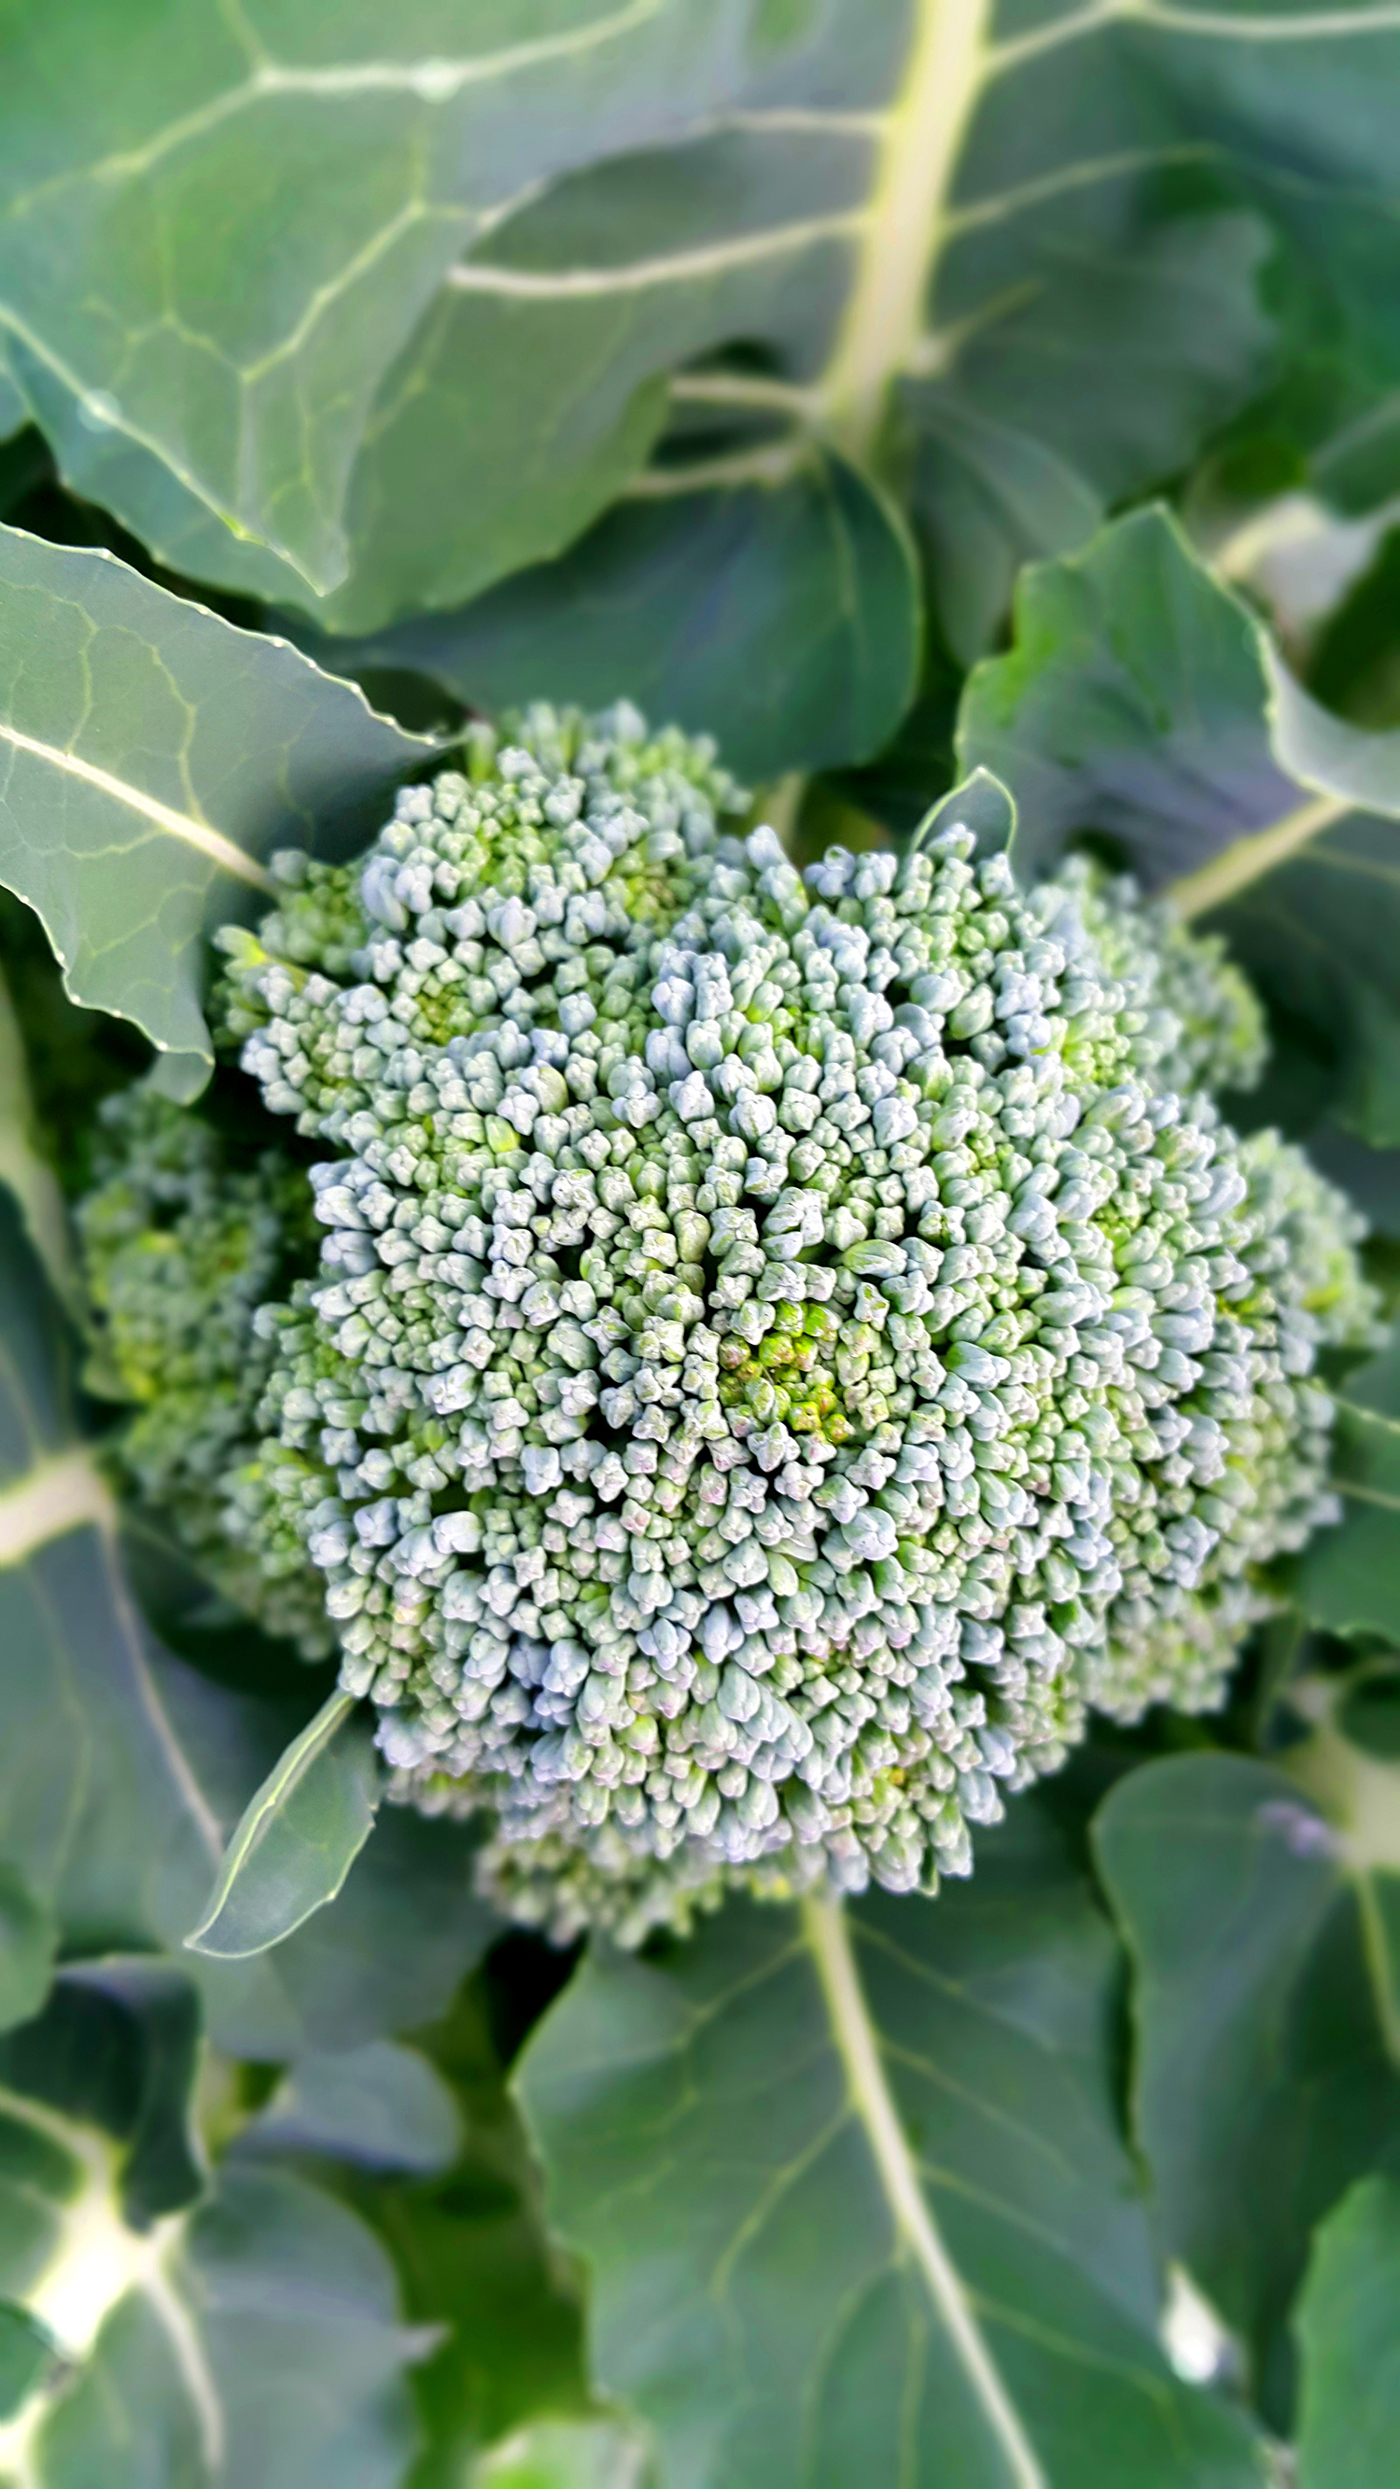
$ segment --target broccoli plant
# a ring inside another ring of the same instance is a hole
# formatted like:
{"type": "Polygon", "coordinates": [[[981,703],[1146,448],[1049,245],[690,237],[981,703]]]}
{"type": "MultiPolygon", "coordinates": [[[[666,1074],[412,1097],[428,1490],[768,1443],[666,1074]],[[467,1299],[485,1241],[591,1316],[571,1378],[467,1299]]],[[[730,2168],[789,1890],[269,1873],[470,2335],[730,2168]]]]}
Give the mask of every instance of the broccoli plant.
{"type": "Polygon", "coordinates": [[[1400,2416],[1400,737],[1391,14],[1137,5],[1022,11],[981,0],[547,0],[522,11],[420,0],[393,25],[296,1],[43,11],[19,0],[0,96],[0,2489],[1391,2489],[1400,2416]]]}

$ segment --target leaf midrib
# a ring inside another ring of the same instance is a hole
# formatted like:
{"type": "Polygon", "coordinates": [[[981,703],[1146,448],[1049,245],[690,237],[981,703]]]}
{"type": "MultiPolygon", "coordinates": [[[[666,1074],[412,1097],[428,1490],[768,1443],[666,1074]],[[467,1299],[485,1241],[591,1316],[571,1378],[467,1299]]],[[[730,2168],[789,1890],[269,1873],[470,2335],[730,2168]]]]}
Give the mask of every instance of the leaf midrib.
{"type": "Polygon", "coordinates": [[[882,2189],[904,2250],[919,2272],[991,2434],[1003,2454],[1014,2489],[1048,2489],[1047,2479],[1024,2431],[928,2205],[884,2073],[877,2040],[855,1964],[847,1923],[840,1903],[809,1898],[801,1904],[804,1935],[814,1961],[830,2021],[832,2037],[845,2071],[850,2109],[864,2129],[882,2189]]]}
{"type": "Polygon", "coordinates": [[[0,719],[0,741],[87,785],[206,857],[219,869],[266,893],[273,889],[271,878],[260,864],[233,841],[194,816],[178,811],[69,749],[26,734],[7,720],[0,719]]]}

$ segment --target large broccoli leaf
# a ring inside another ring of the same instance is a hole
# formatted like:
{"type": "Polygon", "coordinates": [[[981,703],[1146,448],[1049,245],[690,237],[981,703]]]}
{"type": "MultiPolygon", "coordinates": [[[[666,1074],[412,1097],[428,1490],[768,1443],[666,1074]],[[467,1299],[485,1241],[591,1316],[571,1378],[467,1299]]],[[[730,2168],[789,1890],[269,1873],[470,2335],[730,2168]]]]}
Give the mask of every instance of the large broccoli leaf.
{"type": "Polygon", "coordinates": [[[63,1367],[66,1335],[8,1195],[0,1189],[0,1693],[9,1729],[0,1751],[0,1853],[54,1918],[68,1955],[132,1946],[172,1949],[199,1983],[215,2038],[236,2053],[275,2060],[307,2046],[352,2047],[438,2010],[495,1925],[471,1893],[470,1846],[461,1828],[394,1812],[353,1869],[336,1906],[260,1960],[215,1962],[181,1950],[203,1907],[228,1837],[247,1800],[311,1705],[293,1686],[282,1701],[243,1695],[200,1676],[153,1643],[120,1576],[106,1487],[73,1421],[63,1367]]]}
{"type": "Polygon", "coordinates": [[[752,780],[864,758],[882,748],[913,697],[921,647],[916,563],[897,511],[877,486],[841,457],[816,448],[794,468],[786,459],[772,481],[750,478],[724,490],[667,491],[624,501],[558,561],[523,571],[460,612],[422,614],[371,640],[316,639],[310,644],[329,666],[358,671],[381,665],[414,667],[476,707],[494,711],[539,697],[599,708],[625,695],[652,717],[706,733],[722,720],[722,757],[752,780]]]}
{"type": "Polygon", "coordinates": [[[295,2489],[331,2477],[351,2489],[399,2489],[416,2446],[405,2368],[427,2345],[399,2324],[393,2273],[383,2250],[350,2211],[296,2176],[228,2161],[210,2178],[191,2137],[191,2089],[197,2070],[197,2006],[188,1984],[161,1966],[119,1960],[63,1974],[43,2015],[0,2042],[0,2290],[11,2309],[8,2410],[0,2431],[0,2477],[47,2489],[100,2479],[106,2489],[149,2489],[160,2480],[188,2489],[295,2489]],[[14,2324],[29,2325],[25,2371],[14,2377],[14,2324]]]}
{"type": "Polygon", "coordinates": [[[163,1079],[172,1095],[196,1094],[213,1060],[200,1006],[203,979],[198,937],[212,908],[221,918],[268,884],[259,858],[284,842],[333,853],[369,833],[391,788],[432,748],[373,714],[355,687],[331,680],[285,643],[241,631],[141,577],[108,555],[57,547],[11,529],[0,529],[0,880],[37,910],[62,965],[72,998],[132,1019],[164,1054],[163,1079]]]}
{"type": "Polygon", "coordinates": [[[1400,2421],[1400,2336],[1395,2321],[1400,2297],[1400,2183],[1377,2175],[1358,2184],[1319,2229],[1296,2320],[1303,2356],[1298,2474],[1302,2489],[1384,2489],[1392,2476],[1397,2425],[1400,2421]]]}
{"type": "Polygon", "coordinates": [[[657,2435],[666,2477],[683,2489],[892,2481],[1044,2489],[1257,2483],[1260,2453],[1244,2420],[1175,2380],[1154,2339],[1159,2299],[1147,2220],[1117,2124],[1113,2092],[1113,2004],[1119,1960],[1109,1932],[1036,1802],[1022,1800],[1004,1831],[982,1844],[974,1883],[938,1899],[732,1908],[684,1947],[647,1961],[596,1948],[528,2044],[520,2092],[546,2167],[551,2218],[592,2271],[592,2349],[599,2386],[632,2402],[657,2435]]]}
{"type": "MultiPolygon", "coordinates": [[[[1356,1844],[1355,1772],[1326,1774],[1327,1813],[1297,1778],[1239,1756],[1212,1753],[1155,1761],[1118,1782],[1095,1828],[1098,1859],[1134,1963],[1134,2123],[1155,2182],[1160,2233],[1244,2344],[1253,2395],[1277,2429],[1287,2428],[1294,2393],[1288,2319],[1314,2227],[1354,2179],[1381,2161],[1394,2166],[1400,2129],[1400,2031],[1394,2004],[1395,1880],[1356,1844]]],[[[1308,1755],[1307,1777],[1322,1794],[1321,1757],[1308,1755]]],[[[1386,1773],[1393,1816],[1398,1776],[1386,1773]]]]}
{"type": "Polygon", "coordinates": [[[466,12],[445,0],[417,0],[392,23],[362,4],[327,14],[308,0],[277,7],[112,8],[109,0],[82,0],[61,26],[28,12],[7,47],[0,202],[0,324],[96,418],[159,455],[220,522],[259,535],[319,589],[343,576],[345,487],[381,381],[454,261],[524,192],[596,153],[647,143],[710,113],[743,82],[749,0],[539,0],[527,10],[482,0],[466,12]],[[54,265],[84,270],[84,282],[54,286],[54,265]]]}
{"type": "MultiPolygon", "coordinates": [[[[415,2369],[413,2388],[428,2441],[411,2489],[460,2489],[475,2456],[543,2414],[584,2432],[583,2313],[578,2280],[545,2238],[528,2146],[506,2085],[505,2058],[533,1999],[556,1988],[560,1974],[528,1939],[517,1937],[465,1984],[444,2019],[415,2036],[456,2098],[461,2132],[457,2153],[446,2168],[387,2178],[341,2172],[338,2182],[356,2208],[375,2225],[397,2263],[405,2307],[412,2320],[443,2325],[442,2343],[415,2369]]],[[[523,2469],[522,2489],[596,2489],[584,2460],[591,2441],[583,2433],[575,2445],[566,2428],[564,2447],[540,2451],[538,2471],[523,2469]],[[580,2466],[576,2480],[566,2465],[571,2454],[580,2466]]],[[[618,2431],[606,2441],[620,2468],[596,2481],[597,2489],[645,2489],[618,2431]]],[[[501,2456],[502,2489],[517,2489],[508,2445],[501,2456]]],[[[240,2139],[239,2150],[264,2148],[260,2122],[240,2139]]],[[[371,2158],[363,2145],[350,2156],[363,2165],[371,2158]]]]}
{"type": "MultiPolygon", "coordinates": [[[[419,606],[447,608],[562,549],[615,499],[674,410],[700,486],[722,498],[748,476],[774,491],[817,440],[866,457],[896,389],[914,507],[929,547],[942,622],[961,656],[977,654],[1003,605],[1016,559],[1076,542],[1101,506],[1177,468],[1264,372],[1272,333],[1257,296],[1272,236],[1308,257],[1318,221],[1297,216],[1277,112],[1304,116],[1322,210],[1356,179],[1355,93],[1388,67],[1388,47],[1352,45],[1320,86],[1314,46],[1241,13],[1211,19],[1208,41],[1173,12],[1074,10],[1027,28],[980,0],[843,0],[783,13],[754,0],[557,11],[536,29],[423,0],[393,36],[339,12],[332,41],[303,5],[281,11],[276,30],[187,14],[178,45],[128,25],[115,74],[103,0],[88,0],[91,38],[53,116],[42,33],[25,42],[10,100],[21,133],[0,230],[0,308],[13,368],[75,488],[110,507],[168,563],[242,591],[312,606],[326,628],[365,632],[419,606]],[[81,252],[92,282],[82,297],[47,284],[54,252],[81,252]],[[739,366],[693,377],[685,369],[737,345],[739,366]],[[778,462],[745,428],[776,426],[778,462]]],[[[1368,233],[1333,222],[1331,284],[1377,327],[1367,286],[1368,233]]]]}
{"type": "Polygon", "coordinates": [[[1008,784],[1021,808],[1016,857],[1028,873],[1048,864],[1076,831],[1105,832],[1149,888],[1169,887],[1183,910],[1218,927],[1270,1006],[1284,1065],[1266,1106],[1309,1128],[1327,1114],[1377,1151],[1400,1137],[1400,1031],[1393,966],[1400,937],[1400,888],[1394,869],[1400,811],[1400,734],[1370,734],[1324,712],[1286,672],[1254,616],[1197,558],[1166,511],[1150,507],[1113,522],[1081,555],[1029,568],[1018,586],[1012,647],[973,670],[961,701],[957,747],[963,765],[985,764],[1008,784]]]}

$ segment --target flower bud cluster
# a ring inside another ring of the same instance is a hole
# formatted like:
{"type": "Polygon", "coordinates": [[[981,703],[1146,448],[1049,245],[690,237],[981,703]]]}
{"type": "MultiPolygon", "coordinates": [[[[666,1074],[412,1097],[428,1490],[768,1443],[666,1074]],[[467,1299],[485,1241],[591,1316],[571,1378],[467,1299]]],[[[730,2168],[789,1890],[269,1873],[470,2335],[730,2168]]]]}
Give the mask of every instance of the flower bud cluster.
{"type": "Polygon", "coordinates": [[[1087,857],[1070,856],[1036,894],[1042,907],[1055,910],[1045,923],[1070,953],[1086,947],[1101,973],[1121,984],[1129,1007],[1144,1013],[1154,1086],[1186,1095],[1201,1089],[1246,1091],[1256,1086],[1266,1065],[1267,1039],[1263,1006],[1242,972],[1229,960],[1222,936],[1189,931],[1164,900],[1144,901],[1130,875],[1110,875],[1087,857]]]}
{"type": "Polygon", "coordinates": [[[267,1441],[238,1487],[245,1534],[301,1543],[324,1583],[348,1689],[375,1702],[397,1793],[429,1808],[492,1807],[498,1889],[559,1929],[608,1914],[633,1933],[740,1878],[767,1888],[932,1888],[970,1863],[970,1830],[1081,1735],[1087,1702],[1132,1718],[1151,1699],[1210,1704],[1258,1596],[1253,1568],[1326,1517],[1327,1398],[1308,1379],[1319,1343],[1364,1337],[1371,1315],[1342,1201],[1273,1135],[1242,1144],[1201,1096],[1186,1102],[1162,1077],[1246,1077],[1258,1052],[1257,1017],[1235,972],[1183,931],[1148,939],[1123,894],[1077,866],[1027,895],[957,827],[903,859],[832,850],[799,876],[769,829],[738,835],[741,799],[702,746],[618,711],[597,721],[533,711],[503,749],[479,734],[469,770],[412,790],[356,868],[280,860],[281,905],[256,936],[231,935],[227,1017],[266,1104],[332,1153],[310,1173],[324,1238],[318,1274],[257,1313],[267,1441]]]}
{"type": "Polygon", "coordinates": [[[229,1479],[256,1457],[255,1415],[271,1375],[272,1347],[253,1333],[258,1307],[316,1264],[318,1236],[305,1171],[277,1149],[251,1147],[141,1085],[103,1101],[93,1145],[93,1183],[76,1212],[89,1298],[104,1356],[98,1388],[109,1393],[113,1378],[136,1409],[117,1440],[116,1457],[125,1479],[152,1517],[175,1537],[225,1597],[314,1660],[335,1648],[321,1583],[308,1566],[303,1542],[268,1508],[251,1547],[229,1537],[229,1479]]]}

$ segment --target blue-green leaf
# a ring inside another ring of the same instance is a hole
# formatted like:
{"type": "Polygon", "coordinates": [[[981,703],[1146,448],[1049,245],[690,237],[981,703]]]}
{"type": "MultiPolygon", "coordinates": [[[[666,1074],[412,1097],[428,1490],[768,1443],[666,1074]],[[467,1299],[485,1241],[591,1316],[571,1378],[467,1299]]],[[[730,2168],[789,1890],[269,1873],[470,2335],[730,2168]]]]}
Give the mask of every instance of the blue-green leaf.
{"type": "Polygon", "coordinates": [[[914,559],[902,524],[883,495],[842,458],[813,454],[796,467],[781,459],[773,478],[716,489],[667,492],[622,503],[561,560],[524,572],[458,613],[418,617],[368,643],[315,642],[328,665],[416,667],[475,708],[493,711],[537,697],[598,707],[625,695],[656,720],[717,733],[726,762],[753,780],[865,758],[889,739],[914,692],[919,655],[919,601],[914,559]]]}
{"type": "Polygon", "coordinates": [[[1382,1353],[1349,1375],[1333,1396],[1338,1407],[1330,1473],[1344,1505],[1341,1525],[1317,1533],[1302,1553],[1297,1570],[1297,1594],[1310,1619],[1339,1634],[1372,1633],[1400,1645],[1400,1335],[1398,1331],[1382,1353]]]}
{"type": "Polygon", "coordinates": [[[343,852],[375,827],[394,785],[428,757],[431,746],[372,713],[355,687],[331,680],[286,643],[239,630],[100,553],[72,550],[0,527],[0,878],[42,918],[74,999],[131,1018],[167,1057],[162,1078],[173,1095],[192,1096],[204,1083],[212,1057],[200,1005],[204,969],[199,938],[209,913],[232,914],[268,885],[261,858],[282,843],[343,852]]]}
{"type": "Polygon", "coordinates": [[[1349,1881],[1348,1828],[1330,1820],[1298,1780],[1240,1756],[1216,1753],[1154,1761],[1118,1781],[1095,1828],[1097,1859],[1134,1963],[1133,2122],[1155,2184],[1161,2235],[1244,2345],[1254,2394],[1275,2428],[1287,2428],[1292,2391],[1288,2314],[1314,2227],[1358,2174],[1395,2153],[1400,2130],[1400,2051],[1384,1939],[1377,1946],[1377,1893],[1367,1877],[1349,1881]]]}
{"type": "Polygon", "coordinates": [[[594,2371],[600,2390],[628,2401],[656,2434],[663,2474],[702,2489],[780,2489],[817,2478],[829,2489],[904,2479],[911,2489],[1110,2489],[1259,2483],[1260,2455],[1245,2421],[1174,2380],[1153,2337],[1159,2302],[1149,2229],[1115,2116],[1112,2029],[1118,1958],[1107,1929],[1033,1801],[1024,1801],[1004,1832],[985,1841],[971,1887],[938,1898],[732,1907],[683,1946],[649,1961],[596,1947],[530,2041],[518,2080],[545,2170],[551,2219],[591,2270],[594,2371]]]}
{"type": "Polygon", "coordinates": [[[293,1740],[249,1803],[230,1840],[206,1912],[186,1940],[192,1950],[223,1959],[238,1959],[262,1952],[281,1941],[338,1894],[373,1825],[378,1798],[377,1767],[370,1735],[352,1721],[354,1697],[334,1692],[303,1731],[293,1740]]]}
{"type": "MultiPolygon", "coordinates": [[[[118,1568],[107,1488],[76,1432],[67,1386],[64,1326],[7,1192],[0,1188],[0,1700],[8,1730],[0,1746],[0,1851],[58,1927],[68,1957],[136,1948],[177,1951],[210,1889],[230,1830],[307,1713],[305,1695],[274,1702],[236,1693],[171,1658],[146,1633],[118,1568]]],[[[432,2016],[488,1943],[497,1923],[471,1892],[471,1842],[462,1827],[395,1809],[353,1867],[340,1899],[267,1956],[231,1962],[183,1952],[181,1965],[200,1988],[214,2038],[232,2052],[269,2060],[292,2058],[306,2047],[350,2048],[432,2016]]]]}
{"type": "Polygon", "coordinates": [[[32,1891],[16,1867],[0,1859],[0,2032],[29,2019],[40,2010],[48,1991],[59,1941],[59,1930],[52,1909],[32,1891]]]}
{"type": "Polygon", "coordinates": [[[322,2154],[368,2168],[437,2175],[454,2161],[460,2139],[458,2114],[450,2091],[428,2059],[417,2050],[383,2039],[343,2053],[305,2053],[287,2073],[255,2120],[241,2132],[236,2147],[240,2155],[322,2154]]]}
{"type": "Polygon", "coordinates": [[[1400,2181],[1376,2175],[1356,2185],[1318,2231],[1295,2319],[1302,2355],[1298,2459],[1299,2489],[1391,2489],[1400,2427],[1400,2181]]]}

